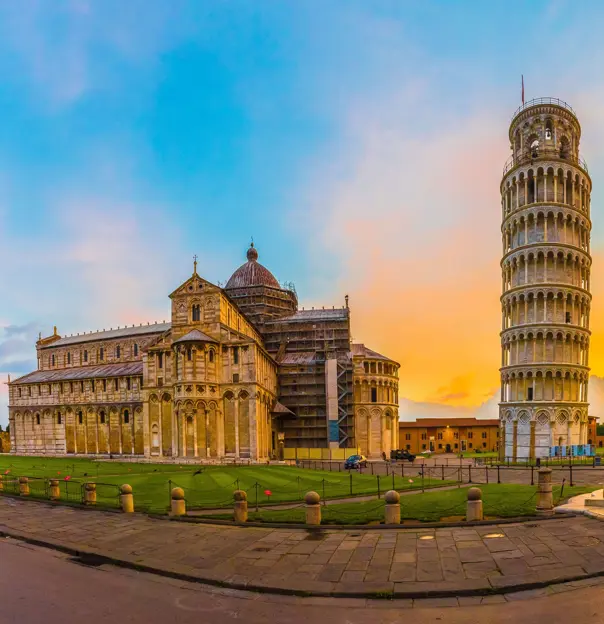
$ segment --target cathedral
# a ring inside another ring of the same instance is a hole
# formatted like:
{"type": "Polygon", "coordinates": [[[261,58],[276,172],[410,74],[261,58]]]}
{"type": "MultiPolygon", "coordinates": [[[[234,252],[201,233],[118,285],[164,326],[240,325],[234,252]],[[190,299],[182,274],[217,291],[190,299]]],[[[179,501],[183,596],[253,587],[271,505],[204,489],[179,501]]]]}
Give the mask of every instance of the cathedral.
{"type": "Polygon", "coordinates": [[[53,334],[36,341],[38,369],[9,383],[9,417],[12,454],[103,457],[134,457],[164,460],[187,458],[203,461],[265,460],[282,458],[285,448],[351,449],[376,458],[398,446],[398,363],[351,340],[349,303],[340,308],[300,309],[293,284],[281,285],[268,269],[258,262],[258,252],[253,243],[247,252],[247,262],[236,270],[223,288],[200,277],[195,260],[193,274],[171,294],[171,322],[134,326],[66,336],[59,335],[55,326],[53,334]]]}

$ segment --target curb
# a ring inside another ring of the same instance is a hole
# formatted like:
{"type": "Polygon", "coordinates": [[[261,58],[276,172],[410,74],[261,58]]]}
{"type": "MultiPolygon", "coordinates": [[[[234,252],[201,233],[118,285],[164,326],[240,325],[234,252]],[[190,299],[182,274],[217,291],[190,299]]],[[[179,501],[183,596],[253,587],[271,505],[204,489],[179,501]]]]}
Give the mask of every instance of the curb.
{"type": "MultiPolygon", "coordinates": [[[[500,595],[544,588],[556,585],[604,576],[604,569],[591,573],[554,577],[550,580],[532,581],[499,586],[479,585],[487,579],[478,579],[474,587],[442,588],[442,583],[434,583],[435,587],[441,584],[440,588],[416,590],[391,590],[386,586],[398,584],[393,582],[384,583],[383,588],[366,591],[358,590],[359,583],[355,583],[355,588],[346,591],[337,589],[325,590],[307,589],[282,586],[272,586],[236,581],[222,580],[215,578],[166,569],[124,558],[118,558],[81,547],[72,547],[50,539],[40,539],[15,531],[0,529],[0,537],[14,539],[30,544],[47,548],[70,555],[84,565],[101,565],[106,564],[178,580],[243,591],[271,594],[308,597],[357,598],[389,600],[396,599],[412,599],[443,598],[500,595]]],[[[327,586],[329,582],[319,582],[327,586]]]]}

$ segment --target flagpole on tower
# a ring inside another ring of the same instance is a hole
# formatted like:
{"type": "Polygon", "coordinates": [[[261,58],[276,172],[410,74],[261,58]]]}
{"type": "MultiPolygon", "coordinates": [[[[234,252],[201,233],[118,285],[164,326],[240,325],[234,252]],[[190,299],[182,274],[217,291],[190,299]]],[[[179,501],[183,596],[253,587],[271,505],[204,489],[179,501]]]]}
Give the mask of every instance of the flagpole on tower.
{"type": "Polygon", "coordinates": [[[521,95],[522,103],[523,106],[525,103],[525,96],[524,81],[523,74],[521,79],[522,81],[521,95]]]}

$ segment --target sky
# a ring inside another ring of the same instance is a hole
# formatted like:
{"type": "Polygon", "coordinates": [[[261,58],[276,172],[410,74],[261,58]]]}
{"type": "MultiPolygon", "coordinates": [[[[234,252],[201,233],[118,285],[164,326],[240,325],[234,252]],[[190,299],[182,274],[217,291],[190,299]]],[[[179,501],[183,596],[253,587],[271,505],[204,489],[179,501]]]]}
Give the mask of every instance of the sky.
{"type": "Polygon", "coordinates": [[[399,361],[402,417],[464,415],[497,417],[500,355],[500,177],[509,154],[508,123],[520,103],[522,74],[528,99],[550,95],[571,103],[584,128],[581,148],[593,179],[592,212],[592,414],[604,399],[604,316],[600,311],[604,285],[604,208],[604,154],[598,147],[604,139],[603,97],[604,5],[598,1],[533,0],[529,2],[363,0],[247,1],[145,0],[0,0],[0,425],[7,424],[6,380],[34,370],[37,334],[72,333],[169,318],[169,293],[191,274],[193,254],[199,255],[199,273],[210,281],[224,283],[244,258],[252,236],[263,262],[281,282],[294,281],[302,306],[341,305],[349,294],[354,339],[399,361]]]}

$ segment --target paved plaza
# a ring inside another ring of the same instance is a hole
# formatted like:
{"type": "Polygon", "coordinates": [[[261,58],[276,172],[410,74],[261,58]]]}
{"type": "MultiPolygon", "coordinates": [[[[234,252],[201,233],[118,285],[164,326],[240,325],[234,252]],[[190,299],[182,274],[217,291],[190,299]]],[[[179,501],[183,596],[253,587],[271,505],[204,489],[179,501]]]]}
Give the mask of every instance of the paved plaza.
{"type": "Polygon", "coordinates": [[[456,528],[412,529],[313,530],[223,526],[156,519],[137,514],[131,515],[80,509],[3,497],[0,501],[0,533],[87,554],[100,555],[127,565],[232,587],[319,595],[364,596],[373,594],[405,596],[464,595],[507,591],[604,574],[604,523],[587,517],[570,516],[532,522],[456,528]]]}

